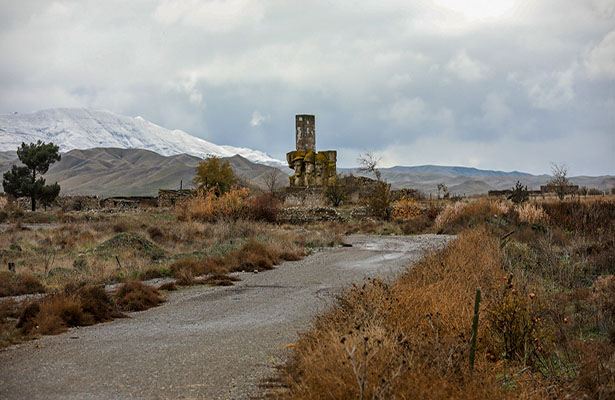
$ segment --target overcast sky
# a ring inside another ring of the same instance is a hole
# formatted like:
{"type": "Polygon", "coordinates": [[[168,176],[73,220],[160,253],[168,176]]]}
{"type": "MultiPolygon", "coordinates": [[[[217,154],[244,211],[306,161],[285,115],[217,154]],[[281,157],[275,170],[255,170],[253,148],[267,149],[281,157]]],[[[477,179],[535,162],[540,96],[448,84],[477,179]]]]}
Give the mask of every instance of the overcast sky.
{"type": "Polygon", "coordinates": [[[567,163],[571,175],[615,174],[615,0],[399,0],[395,1],[243,0],[18,1],[0,0],[0,113],[27,112],[56,107],[84,107],[143,117],[167,128],[180,129],[215,143],[256,148],[283,160],[286,152],[294,149],[294,114],[316,114],[317,148],[337,150],[340,166],[355,166],[358,152],[373,151],[382,157],[382,166],[431,164],[471,166],[486,169],[550,173],[550,162],[567,163]]]}

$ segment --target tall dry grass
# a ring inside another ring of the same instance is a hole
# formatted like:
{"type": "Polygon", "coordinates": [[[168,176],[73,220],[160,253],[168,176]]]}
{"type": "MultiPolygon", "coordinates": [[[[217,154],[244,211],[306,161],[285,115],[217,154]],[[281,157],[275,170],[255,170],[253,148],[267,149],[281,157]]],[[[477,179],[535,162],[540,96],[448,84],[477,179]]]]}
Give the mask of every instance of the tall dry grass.
{"type": "MultiPolygon", "coordinates": [[[[273,397],[292,399],[391,398],[468,398],[505,398],[513,396],[502,390],[495,376],[502,368],[488,357],[488,352],[494,345],[494,338],[487,329],[487,321],[493,300],[505,284],[502,280],[503,255],[498,241],[484,230],[463,233],[445,249],[428,256],[391,285],[379,280],[372,280],[341,295],[332,309],[315,320],[313,329],[303,335],[297,344],[292,360],[284,369],[281,377],[288,391],[279,393],[273,397]],[[484,299],[481,305],[477,356],[473,377],[469,373],[468,356],[473,310],[473,299],[477,286],[483,289],[484,299]]],[[[525,393],[537,394],[540,389],[530,384],[525,393]]]]}

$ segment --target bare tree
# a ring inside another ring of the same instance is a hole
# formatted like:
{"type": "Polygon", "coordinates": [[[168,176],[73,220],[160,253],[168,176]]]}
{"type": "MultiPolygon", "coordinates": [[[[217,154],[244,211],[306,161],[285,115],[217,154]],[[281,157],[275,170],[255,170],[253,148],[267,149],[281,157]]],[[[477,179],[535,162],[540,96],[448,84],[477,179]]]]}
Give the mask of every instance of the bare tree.
{"type": "Polygon", "coordinates": [[[391,205],[393,200],[390,188],[390,184],[382,180],[381,172],[378,169],[378,165],[381,159],[370,152],[368,152],[362,155],[360,154],[358,158],[359,167],[359,171],[366,173],[373,173],[377,181],[372,185],[367,196],[366,201],[372,215],[372,216],[386,220],[390,219],[391,215],[391,205]]]}
{"type": "Polygon", "coordinates": [[[344,178],[338,174],[332,182],[325,185],[324,190],[324,194],[326,199],[332,206],[337,207],[346,202],[348,198],[348,190],[346,186],[344,178]]]}
{"type": "Polygon", "coordinates": [[[371,173],[375,175],[376,178],[380,183],[381,179],[381,172],[377,169],[378,165],[382,158],[376,156],[373,152],[367,152],[364,154],[359,154],[357,161],[358,161],[359,165],[359,171],[366,173],[371,173]]]}
{"type": "Polygon", "coordinates": [[[560,200],[563,200],[565,196],[569,192],[570,188],[570,182],[567,177],[568,171],[568,166],[564,163],[559,164],[551,162],[551,166],[552,165],[551,169],[553,176],[553,180],[549,181],[548,186],[552,187],[555,192],[560,200]]]}
{"type": "Polygon", "coordinates": [[[263,178],[265,184],[269,193],[274,194],[282,187],[282,180],[283,174],[279,169],[275,168],[266,173],[263,178]]]}

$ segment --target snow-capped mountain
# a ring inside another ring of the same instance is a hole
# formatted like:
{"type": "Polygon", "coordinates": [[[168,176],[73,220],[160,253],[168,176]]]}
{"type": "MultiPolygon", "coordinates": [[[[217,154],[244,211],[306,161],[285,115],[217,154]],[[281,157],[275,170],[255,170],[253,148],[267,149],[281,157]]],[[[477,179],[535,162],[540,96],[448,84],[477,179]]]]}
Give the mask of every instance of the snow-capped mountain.
{"type": "Polygon", "coordinates": [[[217,145],[191,135],[180,130],[170,130],[150,122],[140,117],[127,117],[107,111],[92,110],[76,108],[57,108],[44,110],[28,114],[8,114],[0,115],[0,151],[14,151],[24,142],[28,143],[37,141],[52,142],[60,147],[61,153],[76,149],[85,149],[107,147],[150,150],[162,155],[169,156],[179,154],[188,154],[203,158],[212,155],[223,157],[231,157],[237,154],[253,162],[275,166],[286,166],[283,162],[273,158],[261,151],[238,147],[217,145]]]}

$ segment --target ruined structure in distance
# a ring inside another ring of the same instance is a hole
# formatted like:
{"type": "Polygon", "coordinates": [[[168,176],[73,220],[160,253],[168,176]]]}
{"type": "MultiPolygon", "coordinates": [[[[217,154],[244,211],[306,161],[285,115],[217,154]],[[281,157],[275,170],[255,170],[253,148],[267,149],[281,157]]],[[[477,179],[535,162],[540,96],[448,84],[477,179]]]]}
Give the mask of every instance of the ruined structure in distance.
{"type": "Polygon", "coordinates": [[[291,188],[322,187],[336,179],[336,165],[337,151],[324,151],[316,152],[315,137],[315,115],[296,115],[296,150],[287,153],[287,161],[290,168],[296,172],[289,178],[291,188]]]}

